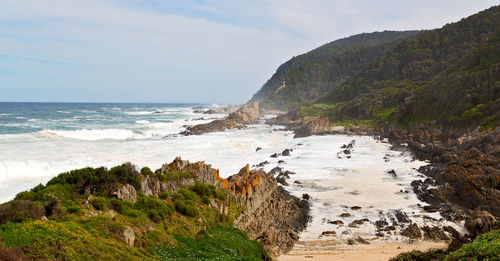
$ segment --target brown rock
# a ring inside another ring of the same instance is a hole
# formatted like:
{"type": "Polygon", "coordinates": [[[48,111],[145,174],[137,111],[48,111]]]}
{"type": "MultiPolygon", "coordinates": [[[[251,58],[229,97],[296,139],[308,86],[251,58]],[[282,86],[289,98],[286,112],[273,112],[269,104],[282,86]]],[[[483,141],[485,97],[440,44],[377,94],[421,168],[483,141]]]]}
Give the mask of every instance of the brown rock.
{"type": "Polygon", "coordinates": [[[438,227],[434,226],[433,227],[427,226],[422,227],[422,229],[424,232],[424,237],[425,239],[437,241],[442,240],[449,240],[449,237],[445,234],[443,230],[438,227]]]}
{"type": "Polygon", "coordinates": [[[473,213],[470,217],[465,220],[465,226],[472,236],[475,236],[488,232],[493,229],[497,227],[498,220],[492,215],[487,211],[480,211],[478,210],[473,212],[473,213]]]}
{"type": "Polygon", "coordinates": [[[417,224],[414,223],[410,225],[405,229],[401,232],[401,235],[408,237],[412,239],[418,239],[422,238],[422,234],[417,224]]]}
{"type": "Polygon", "coordinates": [[[326,231],[322,232],[321,236],[332,236],[336,235],[336,231],[326,231]]]}

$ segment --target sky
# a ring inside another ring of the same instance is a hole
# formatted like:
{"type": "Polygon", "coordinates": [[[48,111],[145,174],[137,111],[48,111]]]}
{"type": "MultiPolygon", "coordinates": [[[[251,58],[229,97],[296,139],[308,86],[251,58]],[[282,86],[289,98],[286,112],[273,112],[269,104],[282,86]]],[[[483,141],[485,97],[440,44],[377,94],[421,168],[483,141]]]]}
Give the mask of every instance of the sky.
{"type": "Polygon", "coordinates": [[[306,0],[257,0],[251,1],[205,0],[0,0],[0,101],[73,102],[167,102],[190,103],[245,103],[270,78],[280,64],[295,56],[337,39],[360,33],[388,30],[409,30],[437,28],[498,4],[498,1],[482,0],[306,0]]]}

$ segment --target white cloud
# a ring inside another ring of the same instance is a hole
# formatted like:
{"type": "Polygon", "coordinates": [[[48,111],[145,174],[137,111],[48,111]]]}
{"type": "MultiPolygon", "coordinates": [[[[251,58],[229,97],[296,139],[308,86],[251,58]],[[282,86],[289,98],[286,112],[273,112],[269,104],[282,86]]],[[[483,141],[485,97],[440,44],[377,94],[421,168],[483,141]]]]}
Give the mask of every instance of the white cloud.
{"type": "Polygon", "coordinates": [[[337,38],[363,32],[388,29],[408,29],[435,28],[488,7],[495,1],[477,1],[473,3],[452,1],[330,1],[323,0],[313,1],[286,0],[268,1],[189,1],[173,8],[160,1],[151,6],[146,2],[102,0],[57,0],[49,1],[27,0],[2,0],[0,4],[0,54],[28,58],[13,65],[7,65],[0,60],[0,69],[9,67],[9,73],[0,74],[0,88],[9,89],[3,96],[11,100],[34,100],[43,98],[49,100],[87,100],[93,97],[101,101],[169,101],[244,102],[269,78],[279,64],[294,56],[337,38]],[[12,85],[19,85],[19,90],[33,90],[31,97],[19,92],[12,85]],[[66,93],[60,94],[61,88],[66,88],[66,93]]]}

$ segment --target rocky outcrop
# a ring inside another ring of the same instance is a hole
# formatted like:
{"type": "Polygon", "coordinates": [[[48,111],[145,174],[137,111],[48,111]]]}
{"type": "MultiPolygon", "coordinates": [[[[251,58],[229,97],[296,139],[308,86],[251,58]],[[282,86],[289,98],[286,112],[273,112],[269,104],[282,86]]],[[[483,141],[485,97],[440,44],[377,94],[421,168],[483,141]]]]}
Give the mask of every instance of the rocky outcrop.
{"type": "Polygon", "coordinates": [[[158,178],[145,175],[141,176],[141,191],[146,195],[153,195],[157,196],[164,191],[176,192],[179,187],[191,187],[196,180],[225,189],[229,192],[229,201],[222,204],[214,201],[210,203],[222,213],[227,215],[229,204],[235,204],[240,211],[234,221],[234,226],[246,232],[250,239],[261,241],[270,255],[277,256],[289,250],[298,239],[298,233],[304,229],[308,221],[309,206],[306,200],[299,199],[291,195],[278,185],[272,174],[259,170],[250,170],[248,165],[241,169],[238,173],[227,178],[221,178],[218,170],[203,162],[190,163],[177,157],[173,162],[164,165],[155,172],[162,174],[173,173],[191,173],[192,177],[162,181],[158,178]]]}
{"type": "Polygon", "coordinates": [[[134,231],[130,226],[126,226],[123,232],[122,233],[122,238],[128,245],[133,246],[134,246],[135,240],[135,235],[134,231]]]}
{"type": "Polygon", "coordinates": [[[114,191],[113,195],[120,199],[125,200],[129,200],[135,203],[137,200],[137,194],[135,189],[132,185],[128,184],[127,184],[123,186],[115,192],[114,191]]]}
{"type": "Polygon", "coordinates": [[[187,127],[185,131],[181,132],[182,135],[200,135],[206,133],[223,131],[227,129],[242,128],[249,124],[256,123],[263,114],[259,108],[258,103],[254,102],[254,103],[245,104],[241,108],[229,114],[227,118],[220,120],[215,120],[211,122],[203,124],[187,127]]]}
{"type": "Polygon", "coordinates": [[[487,232],[495,228],[499,228],[499,220],[492,215],[487,211],[481,211],[477,210],[472,213],[470,217],[465,220],[465,226],[472,236],[476,236],[487,232]]]}
{"type": "Polygon", "coordinates": [[[401,236],[402,235],[412,239],[418,239],[422,238],[422,234],[417,224],[414,223],[410,225],[405,229],[401,232],[401,236]]]}

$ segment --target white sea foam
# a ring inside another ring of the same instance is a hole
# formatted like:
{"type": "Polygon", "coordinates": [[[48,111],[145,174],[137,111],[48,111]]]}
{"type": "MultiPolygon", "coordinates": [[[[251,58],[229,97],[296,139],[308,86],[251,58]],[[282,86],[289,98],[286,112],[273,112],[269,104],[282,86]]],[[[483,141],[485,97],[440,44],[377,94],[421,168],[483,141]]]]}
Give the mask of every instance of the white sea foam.
{"type": "Polygon", "coordinates": [[[60,137],[68,138],[73,139],[90,141],[103,140],[120,140],[137,139],[146,138],[141,134],[137,134],[130,130],[122,129],[81,129],[79,130],[46,130],[45,132],[50,134],[54,134],[60,137]]]}
{"type": "MultiPolygon", "coordinates": [[[[293,139],[293,133],[285,131],[274,131],[277,126],[253,125],[246,129],[225,131],[196,136],[165,136],[182,131],[183,125],[204,122],[188,120],[197,114],[187,113],[183,108],[178,112],[185,116],[170,122],[159,122],[149,118],[148,121],[134,119],[133,123],[125,129],[113,128],[107,129],[49,130],[29,134],[7,135],[0,135],[0,201],[11,199],[17,192],[27,189],[64,171],[87,166],[104,166],[109,167],[128,161],[138,164],[138,168],[145,166],[155,169],[179,156],[190,161],[204,161],[219,169],[221,176],[226,177],[236,173],[246,164],[254,165],[267,160],[271,163],[264,167],[268,172],[272,167],[280,166],[297,174],[290,175],[288,190],[298,197],[307,192],[312,196],[311,205],[312,220],[308,228],[301,235],[302,240],[316,240],[323,230],[336,230],[338,236],[349,229],[351,235],[372,236],[376,233],[374,223],[379,217],[380,213],[387,214],[396,209],[404,210],[416,224],[433,224],[431,220],[422,217],[427,216],[439,219],[439,213],[424,213],[416,204],[422,204],[411,191],[410,182],[419,178],[417,172],[413,169],[426,163],[412,160],[410,155],[390,150],[389,144],[376,141],[370,137],[336,135],[316,136],[297,139],[293,139]],[[369,218],[369,222],[357,228],[340,227],[327,223],[326,220],[342,219],[346,225],[355,219],[369,218]],[[354,139],[356,143],[350,159],[337,157],[341,145],[349,142],[354,139]],[[290,156],[270,157],[272,153],[280,152],[287,148],[294,148],[290,156]],[[350,212],[353,217],[341,218],[337,216],[343,212],[350,212]],[[397,178],[393,178],[386,172],[393,168],[397,174],[397,178]],[[362,206],[360,210],[350,210],[351,206],[362,206]],[[386,153],[390,155],[387,163],[383,158],[386,153]],[[401,189],[410,191],[407,193],[399,193],[401,189]],[[279,165],[278,160],[286,161],[279,165]],[[303,184],[294,184],[295,180],[303,184]]],[[[461,225],[451,224],[459,229],[461,225]]],[[[397,241],[397,235],[390,238],[397,241]]]]}

